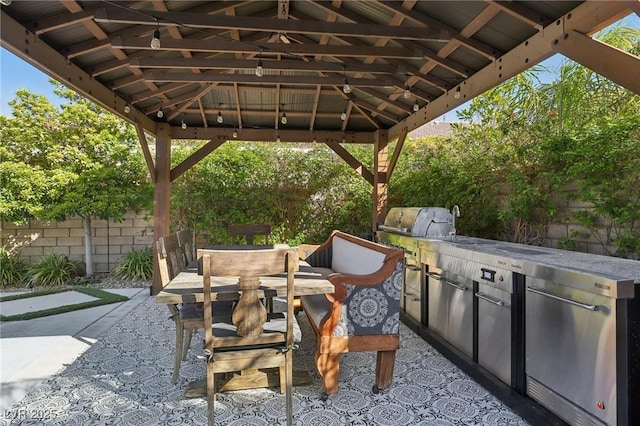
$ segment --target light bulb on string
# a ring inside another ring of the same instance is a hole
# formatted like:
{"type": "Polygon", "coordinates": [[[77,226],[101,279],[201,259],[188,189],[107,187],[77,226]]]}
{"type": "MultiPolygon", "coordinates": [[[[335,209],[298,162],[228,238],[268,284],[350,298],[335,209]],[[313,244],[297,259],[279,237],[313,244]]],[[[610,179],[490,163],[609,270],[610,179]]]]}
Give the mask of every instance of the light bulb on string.
{"type": "Polygon", "coordinates": [[[159,25],[158,26],[155,30],[154,30],[150,45],[150,46],[153,50],[157,50],[161,48],[160,38],[159,25]]]}
{"type": "Polygon", "coordinates": [[[277,143],[281,142],[280,136],[278,134],[276,137],[276,142],[279,142],[277,143]]]}
{"type": "Polygon", "coordinates": [[[411,94],[410,89],[407,87],[406,87],[403,94],[404,98],[406,99],[410,98],[411,94]]]}
{"type": "Polygon", "coordinates": [[[238,134],[236,130],[234,128],[233,135],[232,133],[233,138],[237,138],[238,136],[238,134]]]}
{"type": "Polygon", "coordinates": [[[286,114],[287,113],[283,112],[281,118],[281,124],[286,125],[288,121],[287,116],[286,118],[286,114]]]}
{"type": "Polygon", "coordinates": [[[131,110],[130,106],[127,103],[124,108],[124,110],[125,114],[129,114],[131,110]]]}
{"type": "Polygon", "coordinates": [[[341,120],[344,121],[346,120],[347,116],[345,111],[343,111],[340,116],[341,120]]]}
{"type": "Polygon", "coordinates": [[[455,99],[459,99],[461,96],[461,90],[460,86],[457,86],[456,91],[455,89],[454,97],[455,99]]]}
{"type": "Polygon", "coordinates": [[[344,77],[343,84],[343,91],[345,94],[349,94],[351,92],[351,88],[346,77],[344,77]]]}
{"type": "Polygon", "coordinates": [[[414,112],[418,112],[420,107],[417,101],[413,106],[413,110],[414,112]]]}
{"type": "Polygon", "coordinates": [[[222,124],[224,121],[224,119],[220,111],[219,111],[217,115],[216,121],[218,122],[216,123],[222,124]]]}
{"type": "Polygon", "coordinates": [[[259,59],[255,70],[255,74],[257,77],[261,77],[264,75],[264,71],[262,61],[263,60],[259,59]]]}
{"type": "Polygon", "coordinates": [[[187,125],[184,121],[183,119],[181,122],[181,127],[183,130],[187,129],[187,125]]]}

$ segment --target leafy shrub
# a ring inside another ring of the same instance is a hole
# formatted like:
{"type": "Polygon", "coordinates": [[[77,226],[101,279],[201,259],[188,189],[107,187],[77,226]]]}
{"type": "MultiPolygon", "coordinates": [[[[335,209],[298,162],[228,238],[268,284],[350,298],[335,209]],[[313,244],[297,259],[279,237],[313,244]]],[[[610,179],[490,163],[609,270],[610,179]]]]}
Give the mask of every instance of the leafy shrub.
{"type": "Polygon", "coordinates": [[[21,258],[19,252],[15,254],[10,254],[4,246],[0,246],[0,287],[11,286],[15,286],[20,284],[23,282],[27,269],[25,262],[21,258]]]}
{"type": "Polygon", "coordinates": [[[59,286],[64,285],[71,281],[75,277],[84,273],[83,267],[80,262],[69,259],[67,256],[52,253],[42,257],[39,262],[30,266],[28,270],[30,285],[35,286],[59,286]]]}
{"type": "Polygon", "coordinates": [[[127,253],[125,257],[114,269],[114,274],[118,277],[128,279],[147,279],[151,278],[153,270],[153,253],[150,247],[139,251],[134,249],[127,253]]]}

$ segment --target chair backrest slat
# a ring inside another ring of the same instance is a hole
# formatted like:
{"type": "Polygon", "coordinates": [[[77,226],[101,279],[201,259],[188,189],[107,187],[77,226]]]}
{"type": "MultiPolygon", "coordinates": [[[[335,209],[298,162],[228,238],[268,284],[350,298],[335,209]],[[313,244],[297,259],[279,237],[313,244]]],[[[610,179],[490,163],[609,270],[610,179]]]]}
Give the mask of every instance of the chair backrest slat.
{"type": "Polygon", "coordinates": [[[156,254],[158,261],[162,283],[163,287],[164,286],[179,273],[185,268],[186,264],[184,254],[178,243],[177,235],[173,234],[158,239],[156,243],[156,254]]]}
{"type": "Polygon", "coordinates": [[[187,265],[196,258],[195,240],[193,231],[189,229],[185,229],[177,232],[176,235],[178,240],[178,244],[182,250],[184,254],[187,265]]]}

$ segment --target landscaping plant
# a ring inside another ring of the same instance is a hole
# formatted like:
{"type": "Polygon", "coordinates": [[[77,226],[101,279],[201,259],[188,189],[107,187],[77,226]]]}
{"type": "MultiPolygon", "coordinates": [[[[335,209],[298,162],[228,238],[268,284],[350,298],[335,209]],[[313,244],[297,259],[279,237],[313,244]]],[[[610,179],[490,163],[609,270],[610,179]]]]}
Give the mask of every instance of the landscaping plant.
{"type": "Polygon", "coordinates": [[[124,258],[115,268],[113,272],[117,277],[126,279],[137,280],[139,279],[146,280],[151,278],[153,269],[153,253],[151,248],[139,250],[132,248],[132,250],[128,252],[124,258]]]}
{"type": "Polygon", "coordinates": [[[0,246],[0,287],[17,286],[23,282],[27,270],[27,266],[21,257],[19,252],[12,254],[3,246],[0,246]]]}
{"type": "Polygon", "coordinates": [[[29,286],[60,286],[68,284],[75,277],[84,273],[84,268],[80,262],[69,259],[67,256],[51,253],[42,257],[39,262],[32,265],[28,268],[29,286]]]}

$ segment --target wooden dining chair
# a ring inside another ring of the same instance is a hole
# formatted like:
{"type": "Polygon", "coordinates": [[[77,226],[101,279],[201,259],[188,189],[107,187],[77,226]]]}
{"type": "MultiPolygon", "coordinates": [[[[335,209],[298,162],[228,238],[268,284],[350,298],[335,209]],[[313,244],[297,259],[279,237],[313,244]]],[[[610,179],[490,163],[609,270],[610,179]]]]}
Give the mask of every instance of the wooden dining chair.
{"type": "Polygon", "coordinates": [[[232,238],[233,242],[237,244],[242,237],[244,237],[247,245],[254,245],[254,242],[257,236],[264,236],[264,245],[268,244],[268,239],[271,233],[271,226],[268,224],[243,224],[241,225],[228,225],[228,233],[232,238]]]}
{"type": "Polygon", "coordinates": [[[297,252],[293,249],[280,248],[263,250],[221,250],[203,254],[203,285],[205,328],[205,353],[207,360],[207,393],[209,426],[214,424],[214,414],[216,389],[215,374],[252,369],[271,368],[279,368],[281,392],[285,391],[287,426],[292,424],[292,394],[294,327],[293,299],[294,291],[294,272],[297,266],[297,252]],[[211,285],[212,276],[239,276],[238,289],[241,293],[233,314],[234,333],[223,335],[212,321],[216,305],[210,302],[221,296],[211,285]],[[284,331],[268,331],[274,328],[268,326],[270,317],[278,314],[267,314],[265,307],[260,301],[260,276],[270,275],[286,273],[286,314],[284,319],[285,327],[284,331]]]}
{"type": "Polygon", "coordinates": [[[177,232],[176,235],[178,240],[178,244],[182,250],[185,256],[186,264],[188,264],[195,260],[196,258],[195,236],[193,231],[189,229],[185,229],[177,232]]]}
{"type": "MultiPolygon", "coordinates": [[[[202,310],[199,318],[194,314],[197,310],[194,304],[187,304],[175,305],[167,305],[176,328],[176,342],[174,360],[174,367],[172,375],[171,382],[176,384],[182,359],[185,358],[187,346],[184,345],[185,330],[195,329],[204,327],[204,314],[202,310]],[[195,318],[188,318],[193,315],[195,318]]],[[[186,265],[183,253],[178,243],[177,235],[173,234],[168,236],[159,238],[156,242],[156,254],[163,289],[186,265]]]]}

